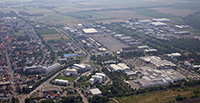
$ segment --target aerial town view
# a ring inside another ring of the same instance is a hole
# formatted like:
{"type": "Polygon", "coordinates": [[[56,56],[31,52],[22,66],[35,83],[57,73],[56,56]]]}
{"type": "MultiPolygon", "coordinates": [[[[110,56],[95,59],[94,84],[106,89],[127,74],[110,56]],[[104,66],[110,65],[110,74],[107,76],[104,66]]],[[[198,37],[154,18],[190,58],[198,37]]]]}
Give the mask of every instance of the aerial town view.
{"type": "Polygon", "coordinates": [[[0,103],[200,103],[200,1],[196,0],[99,0],[0,0],[0,103]]]}

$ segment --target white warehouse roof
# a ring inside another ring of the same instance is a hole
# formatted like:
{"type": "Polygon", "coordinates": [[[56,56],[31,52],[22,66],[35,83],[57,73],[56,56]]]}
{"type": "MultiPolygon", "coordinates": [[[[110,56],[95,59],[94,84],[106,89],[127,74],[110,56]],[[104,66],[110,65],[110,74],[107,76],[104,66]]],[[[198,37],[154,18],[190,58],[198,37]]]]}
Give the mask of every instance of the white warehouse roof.
{"type": "Polygon", "coordinates": [[[97,30],[93,28],[88,28],[90,29],[82,29],[84,33],[89,34],[94,33],[98,33],[98,31],[97,30]]]}
{"type": "Polygon", "coordinates": [[[95,89],[90,89],[90,90],[93,96],[94,95],[101,95],[103,93],[97,88],[93,88],[95,89]]]}

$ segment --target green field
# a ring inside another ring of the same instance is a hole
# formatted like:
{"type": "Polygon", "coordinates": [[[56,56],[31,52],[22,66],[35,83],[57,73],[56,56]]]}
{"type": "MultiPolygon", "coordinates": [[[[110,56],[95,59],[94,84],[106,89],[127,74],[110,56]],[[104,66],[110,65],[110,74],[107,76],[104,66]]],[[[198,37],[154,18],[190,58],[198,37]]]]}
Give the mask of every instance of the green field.
{"type": "Polygon", "coordinates": [[[133,9],[132,11],[136,12],[138,14],[150,17],[157,18],[175,18],[176,16],[171,15],[163,13],[161,13],[155,10],[147,9],[133,9]]]}
{"type": "MultiPolygon", "coordinates": [[[[173,101],[177,102],[176,99],[176,98],[180,93],[181,97],[186,97],[187,100],[190,100],[190,97],[194,96],[197,94],[192,92],[195,91],[199,91],[200,86],[198,85],[199,86],[189,87],[185,87],[181,89],[182,88],[175,89],[171,89],[164,91],[156,91],[150,92],[139,94],[135,94],[131,96],[121,97],[115,97],[115,99],[116,99],[121,103],[162,103],[160,102],[165,103],[169,103],[170,101],[173,102],[173,101]]],[[[109,101],[111,102],[107,102],[110,103],[116,103],[113,101],[109,101]]],[[[200,96],[200,93],[197,93],[198,96],[200,96]]]]}
{"type": "Polygon", "coordinates": [[[58,34],[58,32],[54,29],[36,29],[36,30],[40,35],[45,34],[58,34]]]}
{"type": "Polygon", "coordinates": [[[59,76],[55,79],[60,79],[67,80],[71,82],[72,82],[77,78],[73,77],[60,76],[62,75],[59,76]]]}
{"type": "Polygon", "coordinates": [[[24,30],[18,30],[20,31],[13,33],[16,35],[24,36],[25,35],[24,30]]]}

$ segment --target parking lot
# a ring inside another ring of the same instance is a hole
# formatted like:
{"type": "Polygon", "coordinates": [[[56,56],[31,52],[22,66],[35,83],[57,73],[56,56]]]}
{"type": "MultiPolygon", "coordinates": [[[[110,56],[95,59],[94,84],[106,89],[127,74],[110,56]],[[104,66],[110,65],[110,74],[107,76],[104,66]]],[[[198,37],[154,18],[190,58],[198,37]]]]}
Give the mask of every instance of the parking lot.
{"type": "Polygon", "coordinates": [[[95,41],[96,40],[105,46],[112,51],[115,51],[120,50],[125,47],[130,47],[128,46],[127,46],[114,38],[115,37],[108,36],[102,37],[104,36],[101,37],[97,36],[99,37],[94,37],[95,41]]]}

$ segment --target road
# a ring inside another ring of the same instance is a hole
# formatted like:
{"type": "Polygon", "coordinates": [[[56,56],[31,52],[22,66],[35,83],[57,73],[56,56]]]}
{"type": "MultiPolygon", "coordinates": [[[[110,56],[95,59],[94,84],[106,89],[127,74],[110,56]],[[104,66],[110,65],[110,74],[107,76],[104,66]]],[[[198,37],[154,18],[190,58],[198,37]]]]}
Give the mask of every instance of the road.
{"type": "Polygon", "coordinates": [[[13,70],[11,65],[10,60],[7,49],[3,40],[1,36],[1,38],[2,42],[4,46],[5,50],[6,59],[8,72],[10,74],[12,87],[13,89],[13,95],[14,97],[18,94],[14,91],[16,91],[14,80],[14,70],[13,70]]]}
{"type": "Polygon", "coordinates": [[[58,30],[62,33],[64,34],[70,39],[78,46],[79,46],[82,51],[83,49],[85,56],[86,54],[85,58],[80,62],[83,63],[88,63],[90,59],[90,54],[89,53],[86,49],[85,50],[81,44],[80,44],[66,33],[65,31],[59,28],[55,29],[58,30]]]}
{"type": "Polygon", "coordinates": [[[89,103],[86,97],[82,94],[80,90],[76,89],[77,91],[80,95],[81,96],[84,103],[89,103]]]}

